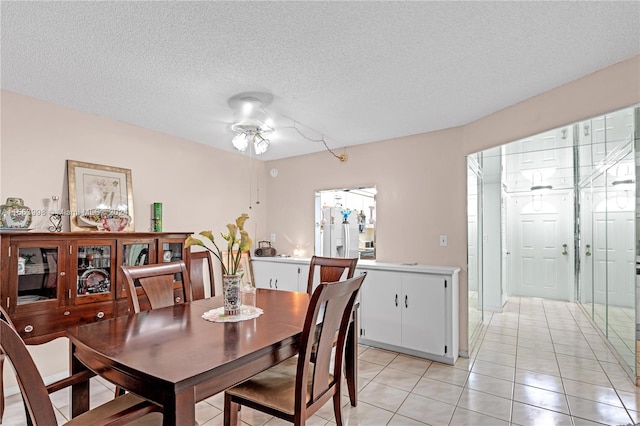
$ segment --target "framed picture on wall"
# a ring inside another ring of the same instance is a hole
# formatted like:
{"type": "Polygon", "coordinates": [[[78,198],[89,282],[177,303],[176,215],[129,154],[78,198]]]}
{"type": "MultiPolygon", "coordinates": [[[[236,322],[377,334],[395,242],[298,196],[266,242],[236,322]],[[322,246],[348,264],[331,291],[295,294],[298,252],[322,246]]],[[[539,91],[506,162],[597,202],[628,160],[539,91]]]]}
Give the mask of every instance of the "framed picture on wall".
{"type": "Polygon", "coordinates": [[[70,230],[75,231],[99,230],[124,231],[134,231],[134,219],[131,170],[117,167],[67,160],[68,191],[70,210],[70,230]]]}

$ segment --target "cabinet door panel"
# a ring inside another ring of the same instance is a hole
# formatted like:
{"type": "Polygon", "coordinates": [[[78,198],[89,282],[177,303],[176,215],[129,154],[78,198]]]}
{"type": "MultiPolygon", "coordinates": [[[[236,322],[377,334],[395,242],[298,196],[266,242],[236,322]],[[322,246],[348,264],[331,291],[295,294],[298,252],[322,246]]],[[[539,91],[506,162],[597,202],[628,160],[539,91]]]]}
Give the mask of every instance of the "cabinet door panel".
{"type": "Polygon", "coordinates": [[[445,355],[446,334],[447,324],[445,314],[446,298],[444,284],[444,278],[437,276],[432,276],[421,274],[402,274],[402,288],[403,292],[402,303],[402,346],[407,348],[439,355],[445,355]]]}
{"type": "Polygon", "coordinates": [[[363,338],[399,346],[401,345],[400,322],[401,318],[400,302],[401,298],[399,274],[393,272],[369,270],[361,289],[361,313],[362,327],[364,331],[363,338]]]}
{"type": "Polygon", "coordinates": [[[112,301],[115,297],[116,291],[114,281],[116,267],[112,261],[116,248],[115,240],[85,239],[71,242],[71,264],[69,278],[69,282],[72,286],[70,293],[72,305],[90,304],[105,301],[112,301]]]}
{"type": "Polygon", "coordinates": [[[299,265],[295,264],[256,261],[252,263],[255,282],[255,287],[260,288],[275,289],[289,291],[298,291],[298,271],[299,265]]]}
{"type": "Polygon", "coordinates": [[[152,238],[128,238],[118,240],[116,262],[116,294],[118,298],[123,298],[127,297],[125,280],[119,269],[119,265],[131,266],[153,264],[157,258],[156,255],[156,240],[152,238]]]}
{"type": "Polygon", "coordinates": [[[65,253],[66,246],[64,241],[51,240],[46,242],[26,241],[17,243],[10,248],[11,257],[9,259],[9,291],[2,295],[8,298],[6,303],[10,313],[24,313],[50,310],[62,305],[66,304],[66,294],[65,290],[67,267],[65,253]]]}

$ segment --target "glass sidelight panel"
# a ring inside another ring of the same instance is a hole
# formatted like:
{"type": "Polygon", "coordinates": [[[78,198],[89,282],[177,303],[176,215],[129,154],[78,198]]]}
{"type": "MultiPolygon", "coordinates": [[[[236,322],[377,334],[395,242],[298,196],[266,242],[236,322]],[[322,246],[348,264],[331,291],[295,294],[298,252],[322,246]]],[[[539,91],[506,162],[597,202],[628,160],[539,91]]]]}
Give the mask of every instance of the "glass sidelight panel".
{"type": "Polygon", "coordinates": [[[467,158],[467,202],[468,264],[467,268],[468,292],[468,324],[469,352],[471,352],[479,333],[483,319],[482,278],[482,180],[480,166],[478,161],[479,155],[472,155],[467,158]]]}
{"type": "Polygon", "coordinates": [[[578,191],[580,218],[578,230],[579,240],[579,265],[578,299],[599,329],[615,350],[621,363],[635,376],[636,372],[636,234],[635,228],[636,206],[635,181],[634,116],[638,109],[629,108],[579,123],[577,143],[579,184],[578,191]]]}
{"type": "MultiPolygon", "coordinates": [[[[632,377],[639,379],[637,346],[640,334],[640,319],[638,286],[640,227],[635,224],[640,218],[640,202],[638,198],[636,172],[640,163],[636,157],[636,146],[640,140],[640,109],[635,106],[531,136],[503,146],[502,203],[506,204],[507,218],[502,218],[501,236],[508,261],[503,261],[502,267],[512,265],[511,269],[500,278],[508,296],[531,296],[578,302],[614,350],[617,359],[632,377]],[[571,223],[559,244],[552,244],[550,224],[553,217],[558,217],[557,228],[564,226],[560,219],[571,223]],[[552,294],[526,293],[548,277],[556,278],[557,286],[541,285],[546,289],[562,289],[562,293],[552,294]],[[566,265],[569,271],[566,275],[547,274],[550,256],[547,252],[558,254],[552,263],[566,265]],[[532,267],[538,245],[545,260],[545,267],[532,267]],[[520,214],[519,221],[509,221],[508,214],[520,214]],[[536,276],[532,271],[544,271],[536,276]],[[574,288],[563,288],[563,283],[574,288]]],[[[498,215],[490,210],[489,196],[492,180],[490,170],[491,149],[468,156],[467,166],[468,205],[469,299],[469,336],[473,333],[472,309],[477,272],[482,279],[484,268],[484,285],[479,287],[484,293],[481,302],[489,312],[492,308],[492,281],[488,277],[487,261],[490,257],[491,233],[486,218],[498,215]],[[482,179],[477,179],[478,188],[473,187],[474,178],[469,158],[479,159],[482,179]],[[477,219],[485,227],[476,229],[470,225],[477,219]],[[485,259],[475,270],[473,258],[485,259]]]]}

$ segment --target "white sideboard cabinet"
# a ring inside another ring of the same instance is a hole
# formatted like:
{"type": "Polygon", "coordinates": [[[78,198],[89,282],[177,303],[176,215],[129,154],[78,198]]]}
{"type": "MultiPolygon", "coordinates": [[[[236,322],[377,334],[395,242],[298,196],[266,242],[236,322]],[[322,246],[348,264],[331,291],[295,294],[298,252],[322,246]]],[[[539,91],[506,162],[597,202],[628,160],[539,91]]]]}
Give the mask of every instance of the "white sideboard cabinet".
{"type": "Polygon", "coordinates": [[[252,258],[252,267],[256,287],[260,288],[275,289],[289,291],[299,291],[306,292],[306,285],[308,277],[308,267],[310,260],[306,259],[306,263],[299,258],[264,257],[266,258],[252,258]]]}
{"type": "Polygon", "coordinates": [[[358,270],[367,272],[367,278],[361,289],[360,302],[360,343],[422,357],[450,364],[454,363],[458,356],[459,344],[458,275],[460,268],[437,268],[418,265],[392,265],[378,264],[374,266],[361,265],[358,270]]]}
{"type": "MultiPolygon", "coordinates": [[[[359,343],[451,364],[455,363],[459,353],[459,288],[458,277],[460,268],[422,265],[408,265],[365,260],[359,260],[355,275],[367,271],[367,277],[362,286],[359,297],[360,302],[359,317],[360,330],[359,343]]],[[[252,258],[256,287],[305,292],[310,258],[252,258]]]]}

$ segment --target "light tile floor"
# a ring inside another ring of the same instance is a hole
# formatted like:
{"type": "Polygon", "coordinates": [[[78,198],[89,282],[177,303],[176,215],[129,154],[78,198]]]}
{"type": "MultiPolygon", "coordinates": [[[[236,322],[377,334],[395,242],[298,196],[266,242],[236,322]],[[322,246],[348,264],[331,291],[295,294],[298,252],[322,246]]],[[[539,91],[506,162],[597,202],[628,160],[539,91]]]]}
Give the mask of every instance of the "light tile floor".
{"type": "MultiPolygon", "coordinates": [[[[576,304],[532,298],[510,298],[503,313],[489,315],[470,358],[461,358],[452,366],[378,349],[361,346],[359,356],[359,404],[354,409],[344,397],[343,417],[346,425],[383,425],[402,426],[439,425],[560,425],[583,426],[600,424],[625,425],[639,423],[640,393],[576,304]]],[[[222,425],[223,397],[219,394],[198,404],[196,414],[199,424],[205,426],[222,425]]],[[[25,425],[24,414],[19,394],[8,397],[3,425],[25,425]]],[[[264,425],[274,426],[289,424],[244,407],[241,413],[242,425],[264,425]]],[[[92,406],[105,402],[113,397],[112,385],[94,377],[92,385],[92,406]]],[[[335,424],[331,402],[310,418],[309,426],[335,424]]],[[[61,391],[51,396],[61,423],[68,417],[68,391],[61,391]]]]}

